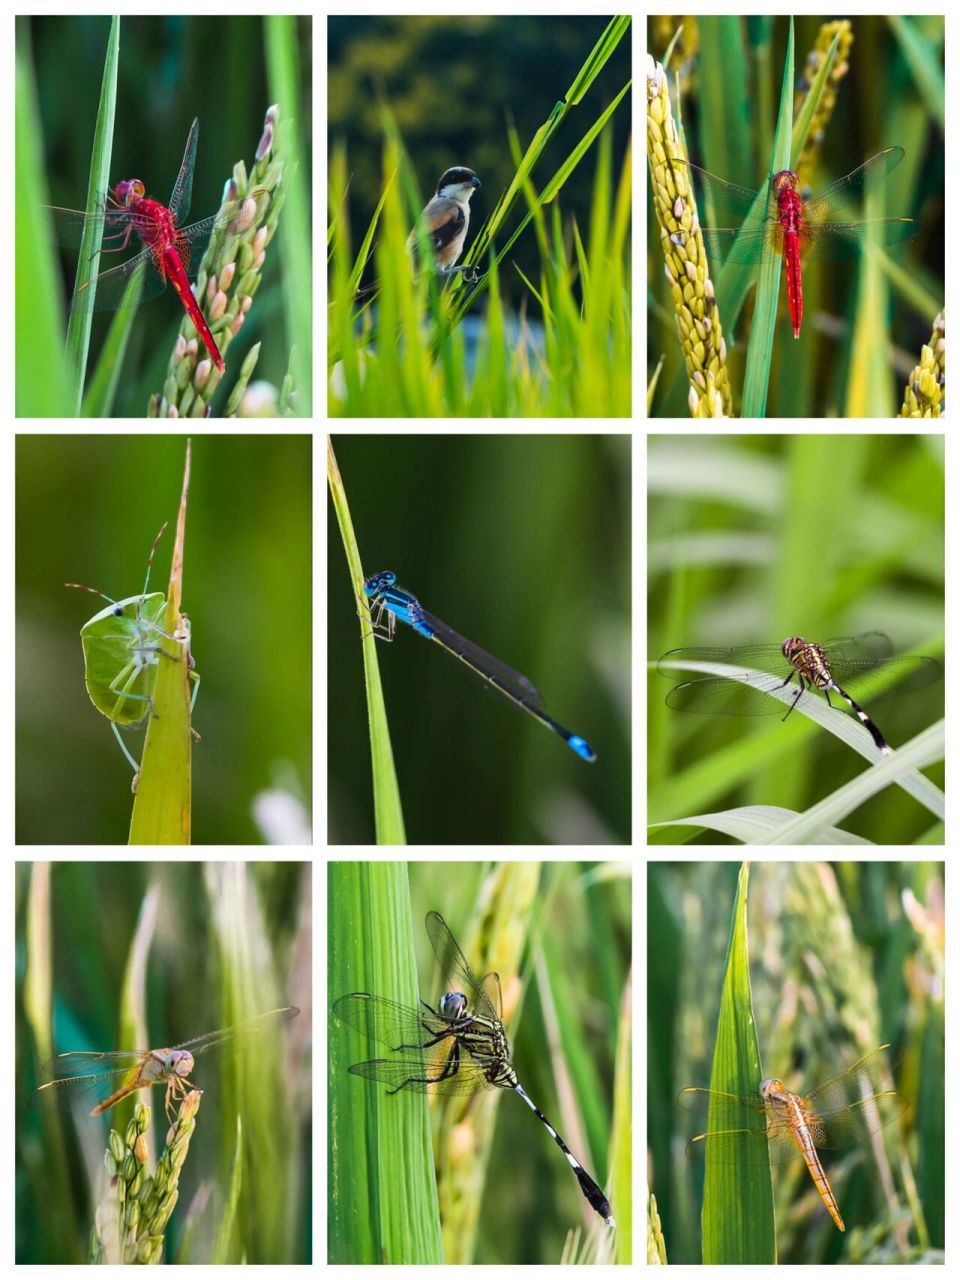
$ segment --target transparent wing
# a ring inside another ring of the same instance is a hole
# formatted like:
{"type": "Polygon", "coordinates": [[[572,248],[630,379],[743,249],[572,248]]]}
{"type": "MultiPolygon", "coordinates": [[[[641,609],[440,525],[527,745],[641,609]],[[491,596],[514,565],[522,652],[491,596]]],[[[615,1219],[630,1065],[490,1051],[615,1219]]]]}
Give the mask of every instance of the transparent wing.
{"type": "MultiPolygon", "coordinates": [[[[678,661],[707,661],[755,668],[773,673],[782,672],[787,663],[779,644],[750,644],[726,647],[710,646],[695,646],[671,649],[658,660],[658,673],[668,679],[675,678],[675,666],[678,661]]],[[[831,663],[842,663],[848,665],[875,666],[890,658],[894,648],[888,636],[876,630],[856,636],[837,637],[821,643],[831,663]]]]}
{"type": "Polygon", "coordinates": [[[425,1010],[422,1014],[411,1008],[383,998],[363,993],[356,993],[339,997],[332,1005],[335,1015],[369,1040],[394,1050],[421,1048],[444,1029],[443,1020],[432,1018],[425,1010]]]}
{"type": "Polygon", "coordinates": [[[902,160],[905,154],[902,147],[890,147],[873,156],[857,168],[829,185],[804,203],[804,215],[813,220],[825,220],[827,214],[848,202],[858,202],[861,197],[877,187],[902,160]]]}
{"type": "MultiPolygon", "coordinates": [[[[695,164],[675,159],[670,162],[678,169],[687,173],[689,181],[699,190],[701,198],[706,197],[706,202],[742,217],[750,213],[760,195],[760,191],[728,182],[695,164]]],[[[765,205],[776,209],[775,201],[768,194],[765,198],[765,205]]]]}
{"type": "Polygon", "coordinates": [[[132,1052],[114,1052],[106,1053],[77,1051],[59,1055],[45,1063],[41,1070],[42,1075],[48,1077],[34,1092],[30,1101],[32,1106],[41,1108],[54,1107],[65,1107],[101,1101],[136,1078],[147,1054],[132,1052]]]}
{"type": "Polygon", "coordinates": [[[422,610],[422,616],[435,634],[435,639],[481,673],[492,675],[515,698],[529,703],[539,710],[545,710],[542,694],[531,680],[469,640],[427,611],[422,610]]]}
{"type": "Polygon", "coordinates": [[[229,1027],[186,1040],[170,1047],[174,1049],[189,1049],[194,1056],[233,1041],[241,1041],[275,1031],[281,1025],[299,1014],[299,1008],[291,1006],[279,1008],[229,1027]]]}
{"type": "Polygon", "coordinates": [[[668,679],[677,679],[677,665],[689,662],[709,662],[748,667],[783,675],[785,667],[790,668],[779,645],[762,644],[725,647],[709,646],[699,646],[675,648],[662,655],[657,664],[658,674],[668,679]]]}
{"type": "Polygon", "coordinates": [[[481,984],[488,998],[496,1013],[498,1021],[502,1021],[502,996],[499,975],[495,972],[490,972],[481,979],[481,984]]]}
{"type": "Polygon", "coordinates": [[[758,1100],[702,1088],[686,1088],[677,1095],[678,1104],[693,1116],[697,1131],[686,1146],[687,1155],[693,1159],[709,1158],[725,1164],[740,1163],[752,1166],[764,1166],[770,1163],[764,1108],[758,1100]]]}
{"type": "Polygon", "coordinates": [[[456,1071],[439,1080],[451,1052],[448,1041],[442,1055],[432,1060],[420,1058],[374,1060],[349,1066],[348,1072],[380,1083],[395,1091],[402,1088],[446,1096],[473,1094],[489,1085],[483,1073],[467,1054],[460,1054],[456,1071]]]}
{"type": "Polygon", "coordinates": [[[94,1051],[76,1051],[60,1054],[44,1063],[41,1069],[43,1075],[56,1078],[94,1073],[121,1073],[145,1058],[150,1051],[141,1050],[100,1052],[94,1051]]]}
{"type": "Polygon", "coordinates": [[[807,261],[841,261],[858,258],[872,245],[885,246],[913,238],[919,232],[919,225],[915,220],[907,218],[882,218],[846,223],[837,222],[808,224],[800,238],[801,253],[807,261]]]}
{"type": "Polygon", "coordinates": [[[177,221],[183,222],[188,215],[192,199],[192,188],[199,133],[199,122],[196,117],[191,124],[180,169],[171,196],[169,206],[177,221]]]}
{"type": "MultiPolygon", "coordinates": [[[[467,998],[469,1006],[473,1012],[499,1022],[499,1014],[485,988],[474,974],[442,916],[434,911],[427,913],[425,921],[426,929],[439,965],[444,992],[461,991],[467,998]]],[[[485,982],[495,975],[487,975],[485,982]]],[[[499,993],[499,978],[496,984],[499,993]]]]}
{"type": "MultiPolygon", "coordinates": [[[[757,716],[779,712],[782,716],[788,708],[777,699],[767,695],[775,689],[784,687],[790,674],[789,670],[778,676],[752,673],[744,680],[721,677],[704,677],[679,684],[666,696],[666,704],[674,709],[702,713],[745,715],[757,716]]],[[[792,681],[796,689],[796,678],[792,681]]]]}
{"type": "MultiPolygon", "coordinates": [[[[861,257],[870,245],[885,246],[913,238],[918,233],[919,225],[915,220],[906,218],[885,218],[846,223],[827,223],[805,224],[800,234],[800,252],[805,261],[843,261],[861,257]]],[[[782,231],[779,224],[768,220],[759,228],[738,228],[720,227],[700,228],[704,244],[710,255],[721,260],[750,265],[771,261],[782,254],[782,231]]]]}
{"type": "Polygon", "coordinates": [[[349,1067],[351,1073],[383,1084],[393,1091],[403,1087],[419,1092],[427,1091],[444,1094],[469,1094],[487,1084],[482,1071],[467,1052],[462,1052],[447,1023],[394,1002],[364,993],[356,993],[338,998],[332,1006],[336,1016],[366,1037],[403,1055],[356,1064],[349,1067]]]}
{"type": "MultiPolygon", "coordinates": [[[[677,1099],[680,1106],[695,1116],[698,1131],[687,1146],[687,1154],[696,1159],[709,1157],[721,1163],[776,1164],[802,1158],[787,1118],[774,1110],[766,1111],[761,1101],[706,1089],[683,1089],[677,1099]]],[[[827,1080],[801,1099],[807,1125],[817,1149],[851,1149],[866,1145],[873,1134],[903,1114],[906,1102],[892,1090],[879,1087],[880,1078],[885,1074],[888,1044],[875,1050],[842,1073],[827,1080]]]]}
{"type": "Polygon", "coordinates": [[[891,1079],[890,1072],[899,1055],[890,1055],[891,1046],[887,1044],[877,1048],[846,1070],[824,1082],[804,1096],[803,1102],[812,1136],[817,1145],[827,1148],[841,1148],[865,1143],[871,1135],[900,1117],[906,1109],[906,1103],[894,1090],[883,1087],[891,1079]]]}

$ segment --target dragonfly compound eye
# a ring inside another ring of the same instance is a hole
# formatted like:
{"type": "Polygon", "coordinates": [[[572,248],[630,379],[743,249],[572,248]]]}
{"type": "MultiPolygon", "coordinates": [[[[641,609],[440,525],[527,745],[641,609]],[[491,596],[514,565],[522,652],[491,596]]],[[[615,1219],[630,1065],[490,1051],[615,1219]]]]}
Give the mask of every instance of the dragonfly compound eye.
{"type": "Polygon", "coordinates": [[[467,999],[462,993],[455,992],[444,995],[440,1003],[440,1010],[441,1016],[452,1021],[458,1019],[467,1011],[467,999]]]}
{"type": "Polygon", "coordinates": [[[192,1055],[188,1051],[178,1050],[171,1053],[167,1060],[167,1070],[178,1076],[183,1077],[188,1076],[194,1067],[194,1060],[192,1055]]]}
{"type": "Polygon", "coordinates": [[[763,1081],[760,1086],[760,1092],[761,1098],[766,1099],[773,1095],[782,1094],[785,1090],[783,1083],[777,1078],[770,1078],[763,1081]]]}

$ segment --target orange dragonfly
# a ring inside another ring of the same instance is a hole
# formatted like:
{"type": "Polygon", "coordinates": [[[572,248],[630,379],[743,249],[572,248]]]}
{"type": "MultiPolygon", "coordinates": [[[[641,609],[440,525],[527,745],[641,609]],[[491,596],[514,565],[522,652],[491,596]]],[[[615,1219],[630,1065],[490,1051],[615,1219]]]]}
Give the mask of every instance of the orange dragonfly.
{"type": "Polygon", "coordinates": [[[841,1232],[846,1229],[817,1149],[854,1148],[866,1144],[871,1135],[903,1114],[906,1103],[892,1090],[874,1091],[870,1078],[886,1072],[885,1052],[892,1047],[885,1043],[842,1072],[802,1096],[790,1092],[778,1078],[762,1081],[757,1099],[700,1088],[684,1088],[678,1096],[679,1105],[699,1116],[706,1129],[694,1137],[687,1146],[687,1155],[724,1164],[759,1166],[803,1159],[827,1210],[841,1232]]]}
{"type": "Polygon", "coordinates": [[[169,1048],[109,1052],[75,1051],[58,1055],[44,1065],[43,1072],[53,1078],[40,1085],[34,1094],[39,1105],[69,1103],[79,1098],[101,1098],[90,1112],[92,1117],[102,1114],[136,1091],[157,1084],[166,1084],[165,1109],[172,1121],[173,1101],[184,1098],[188,1090],[196,1087],[188,1077],[194,1070],[196,1056],[228,1043],[238,1044],[276,1029],[300,1012],[297,1007],[283,1007],[223,1029],[196,1037],[169,1048]]]}

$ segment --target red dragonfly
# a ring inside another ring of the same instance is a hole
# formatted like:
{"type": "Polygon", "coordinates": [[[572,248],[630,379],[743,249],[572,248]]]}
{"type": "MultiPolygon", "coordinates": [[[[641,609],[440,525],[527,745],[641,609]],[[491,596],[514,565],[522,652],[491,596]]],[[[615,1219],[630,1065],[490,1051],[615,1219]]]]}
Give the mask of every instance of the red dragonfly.
{"type": "Polygon", "coordinates": [[[161,293],[168,282],[173,286],[215,365],[222,372],[226,365],[191,289],[188,277],[190,258],[201,259],[205,246],[216,236],[215,252],[227,237],[247,229],[264,210],[268,193],[261,191],[226,205],[216,216],[182,227],[189,212],[199,132],[199,120],[193,119],[182,162],[168,206],[146,196],[144,183],[139,179],[121,180],[103,200],[101,210],[90,213],[60,208],[49,208],[58,244],[79,248],[92,229],[96,241],[110,244],[102,253],[123,252],[129,245],[135,231],[145,248],[135,257],[82,285],[79,293],[89,286],[95,291],[94,310],[108,310],[137,305],[144,299],[161,293]]]}
{"type": "MultiPolygon", "coordinates": [[[[758,264],[782,255],[785,259],[789,308],[795,338],[799,339],[803,308],[801,254],[812,260],[840,260],[856,257],[869,245],[889,245],[914,236],[917,223],[911,218],[886,218],[852,222],[825,221],[826,217],[842,204],[872,190],[900,163],[905,153],[899,146],[885,149],[813,197],[804,199],[800,194],[798,174],[786,169],[771,176],[764,217],[739,228],[700,228],[706,250],[735,263],[758,264]]],[[[754,208],[760,193],[728,183],[694,164],[676,160],[675,164],[693,173],[706,195],[719,206],[745,216],[754,208]]]]}

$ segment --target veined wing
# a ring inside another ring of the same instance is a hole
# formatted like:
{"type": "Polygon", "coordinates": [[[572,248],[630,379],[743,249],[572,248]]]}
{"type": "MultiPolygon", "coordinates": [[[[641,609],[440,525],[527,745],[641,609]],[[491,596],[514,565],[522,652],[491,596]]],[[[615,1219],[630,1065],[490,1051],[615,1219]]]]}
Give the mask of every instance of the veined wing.
{"type": "Polygon", "coordinates": [[[78,249],[82,247],[84,236],[94,229],[98,229],[106,249],[116,248],[120,242],[127,239],[131,247],[141,247],[140,235],[148,237],[155,228],[155,221],[134,209],[117,207],[109,193],[103,193],[96,198],[94,210],[86,211],[56,206],[46,206],[45,210],[49,217],[55,242],[63,247],[78,249]]]}
{"type": "Polygon", "coordinates": [[[412,1051],[444,1030],[444,1023],[424,1010],[422,1014],[413,1009],[384,998],[363,993],[356,993],[339,997],[332,1005],[336,1016],[367,1039],[391,1049],[412,1051]]]}
{"type": "Polygon", "coordinates": [[[414,1092],[427,1092],[444,1096],[469,1095],[487,1087],[489,1083],[484,1073],[466,1053],[457,1054],[457,1068],[442,1079],[437,1078],[445,1068],[447,1060],[456,1049],[451,1050],[449,1042],[444,1042],[442,1055],[431,1062],[421,1058],[395,1058],[358,1063],[349,1067],[349,1072],[380,1083],[395,1091],[405,1087],[414,1092]]]}
{"type": "MultiPolygon", "coordinates": [[[[845,223],[805,223],[799,235],[800,254],[805,261],[842,261],[861,257],[872,244],[878,247],[894,244],[914,237],[919,232],[919,224],[910,218],[881,218],[845,223]]],[[[783,235],[779,224],[768,221],[760,229],[751,227],[741,228],[718,227],[700,228],[704,244],[710,255],[721,260],[747,265],[769,262],[782,255],[783,235]]]]}
{"type": "Polygon", "coordinates": [[[878,153],[857,168],[829,185],[804,202],[804,215],[814,220],[824,220],[831,211],[856,201],[882,183],[888,175],[904,158],[905,153],[902,147],[889,147],[878,153]]]}
{"type": "Polygon", "coordinates": [[[710,204],[744,218],[754,210],[764,211],[772,206],[775,212],[775,202],[769,192],[745,187],[729,182],[693,163],[674,158],[671,162],[677,171],[685,174],[703,204],[710,204]]]}
{"type": "Polygon", "coordinates": [[[686,1148],[689,1158],[714,1160],[724,1164],[743,1164],[756,1167],[767,1166],[770,1161],[764,1109],[759,1100],[702,1088],[686,1088],[678,1094],[677,1103],[692,1115],[699,1131],[692,1137],[686,1148]]]}
{"type": "MultiPolygon", "coordinates": [[[[459,990],[465,995],[472,1011],[493,1021],[500,1021],[500,1015],[483,984],[476,977],[442,916],[438,912],[432,911],[426,915],[425,926],[438,962],[445,993],[459,990]]],[[[483,982],[488,982],[493,975],[487,974],[483,982]]]]}
{"type": "Polygon", "coordinates": [[[284,1023],[298,1015],[300,1011],[298,1007],[289,1006],[276,1009],[243,1022],[184,1041],[169,1047],[173,1049],[188,1049],[194,1056],[231,1041],[240,1041],[274,1031],[284,1023]]]}
{"type": "MultiPolygon", "coordinates": [[[[435,638],[441,645],[459,656],[478,672],[493,676],[504,689],[508,690],[511,697],[528,702],[540,710],[545,710],[542,694],[531,680],[462,635],[433,615],[421,609],[422,617],[432,630],[435,638]]],[[[431,915],[439,915],[433,911],[431,915]]]]}
{"type": "Polygon", "coordinates": [[[126,1051],[73,1051],[58,1055],[44,1063],[42,1067],[43,1074],[55,1077],[73,1076],[78,1074],[103,1073],[115,1074],[129,1069],[147,1056],[150,1050],[130,1050],[126,1051]]]}
{"type": "Polygon", "coordinates": [[[30,1105],[41,1106],[69,1106],[92,1099],[101,1100],[136,1079],[144,1062],[149,1057],[147,1053],[126,1051],[110,1052],[92,1052],[76,1051],[59,1055],[43,1065],[42,1074],[51,1078],[46,1080],[35,1090],[30,1105]]]}
{"type": "Polygon", "coordinates": [[[488,998],[496,1013],[498,1020],[502,1022],[502,996],[500,980],[498,972],[488,972],[481,980],[481,984],[488,998]]]}
{"type": "Polygon", "coordinates": [[[895,1120],[906,1111],[906,1102],[892,1089],[882,1087],[890,1078],[892,1059],[887,1055],[892,1045],[886,1044],[875,1049],[843,1072],[827,1080],[804,1096],[803,1101],[811,1134],[816,1144],[829,1149],[857,1146],[866,1143],[870,1136],[895,1120]]]}
{"type": "Polygon", "coordinates": [[[179,222],[185,222],[192,202],[192,188],[198,142],[199,120],[195,117],[190,128],[181,165],[172,192],[169,204],[169,208],[179,222]]]}
{"type": "Polygon", "coordinates": [[[899,217],[857,220],[852,222],[806,223],[800,237],[800,251],[806,261],[841,261],[860,257],[872,246],[882,247],[913,238],[919,232],[919,223],[914,219],[899,217]]]}

